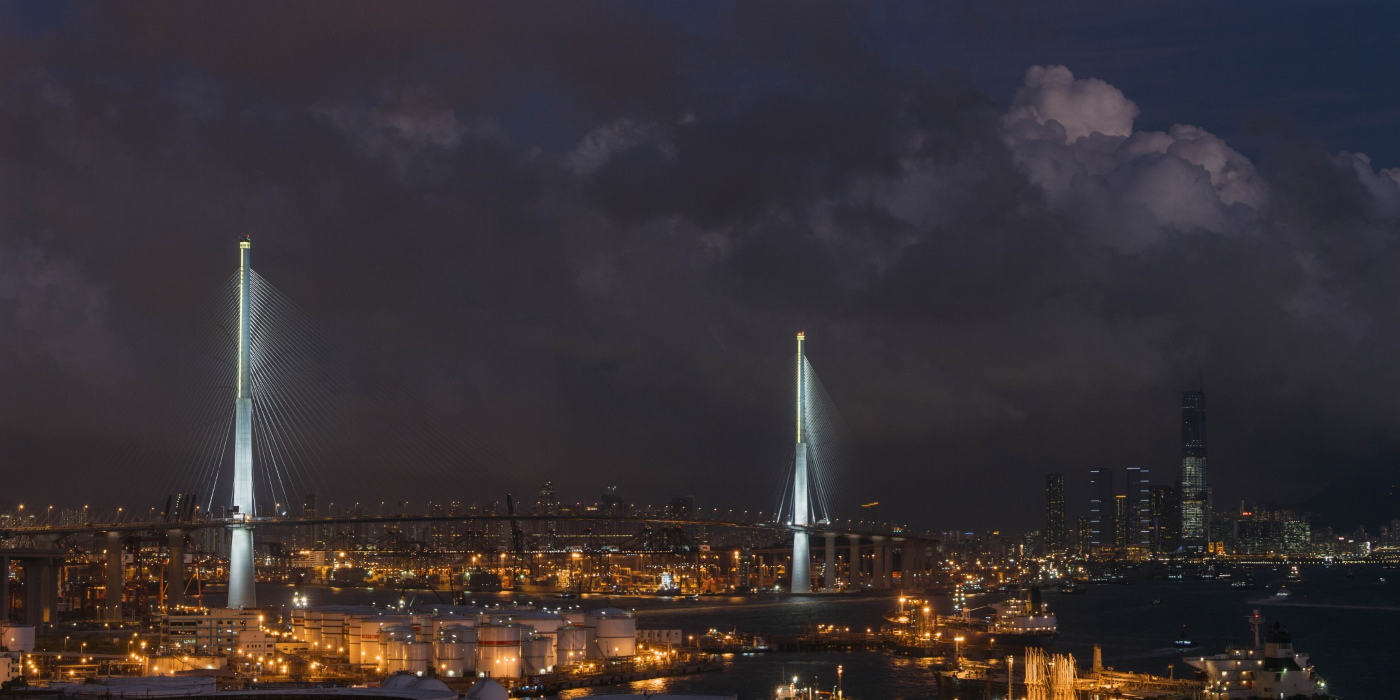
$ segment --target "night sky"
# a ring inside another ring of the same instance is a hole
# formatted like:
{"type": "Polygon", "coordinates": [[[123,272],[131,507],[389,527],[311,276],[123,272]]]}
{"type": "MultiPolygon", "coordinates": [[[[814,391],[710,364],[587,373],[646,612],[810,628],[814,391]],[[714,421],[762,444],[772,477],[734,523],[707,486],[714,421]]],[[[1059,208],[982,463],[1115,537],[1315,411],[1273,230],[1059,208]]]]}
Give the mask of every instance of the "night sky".
{"type": "MultiPolygon", "coordinates": [[[[337,483],[362,499],[494,501],[553,479],[562,500],[593,502],[607,485],[637,504],[693,493],[701,507],[768,509],[791,458],[791,359],[796,331],[808,332],[808,356],[849,427],[852,447],[835,510],[879,499],[883,516],[935,528],[1035,528],[1043,521],[1043,474],[1066,471],[1073,496],[1092,467],[1148,466],[1160,484],[1179,476],[1180,391],[1206,387],[1211,475],[1217,501],[1303,502],[1339,480],[1367,492],[1392,488],[1400,444],[1400,18],[1393,3],[1074,3],[1055,11],[1036,3],[608,2],[3,2],[0,14],[0,504],[145,504],[164,498],[146,477],[171,464],[111,469],[142,435],[122,429],[131,416],[179,406],[193,388],[161,382],[169,348],[185,347],[201,310],[235,269],[238,237],[252,235],[255,268],[320,325],[334,363],[362,386],[391,385],[505,468],[499,482],[445,474],[339,457],[337,483]]],[[[371,454],[375,430],[354,430],[344,453],[371,454]]]]}

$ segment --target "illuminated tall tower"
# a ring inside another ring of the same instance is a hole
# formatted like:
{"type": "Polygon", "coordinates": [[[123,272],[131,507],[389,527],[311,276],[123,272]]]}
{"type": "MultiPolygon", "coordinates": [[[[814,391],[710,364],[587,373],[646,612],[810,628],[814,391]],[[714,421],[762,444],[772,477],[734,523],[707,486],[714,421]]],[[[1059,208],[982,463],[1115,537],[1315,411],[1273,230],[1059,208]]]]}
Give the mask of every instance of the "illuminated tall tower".
{"type": "Polygon", "coordinates": [[[249,378],[251,354],[250,281],[250,240],[246,236],[239,242],[240,262],[238,281],[238,352],[235,409],[234,464],[232,516],[236,522],[231,525],[230,557],[227,607],[235,609],[256,607],[253,533],[251,523],[254,513],[252,440],[252,399],[249,378]]]}
{"type": "Polygon", "coordinates": [[[1046,528],[1044,537],[1047,553],[1061,553],[1067,550],[1066,535],[1064,480],[1064,474],[1057,472],[1046,474],[1046,528]]]}
{"type": "MultiPolygon", "coordinates": [[[[793,526],[806,527],[809,523],[808,469],[806,436],[804,423],[807,399],[804,345],[806,334],[800,331],[797,335],[796,388],[796,435],[795,472],[793,496],[793,526]]],[[[794,542],[792,555],[791,592],[795,594],[806,594],[811,592],[809,532],[803,530],[794,531],[794,542]]]]}
{"type": "Polygon", "coordinates": [[[1209,509],[1207,470],[1206,417],[1204,391],[1188,391],[1183,393],[1181,505],[1182,531],[1182,546],[1189,551],[1203,551],[1207,544],[1210,514],[1209,509]]]}

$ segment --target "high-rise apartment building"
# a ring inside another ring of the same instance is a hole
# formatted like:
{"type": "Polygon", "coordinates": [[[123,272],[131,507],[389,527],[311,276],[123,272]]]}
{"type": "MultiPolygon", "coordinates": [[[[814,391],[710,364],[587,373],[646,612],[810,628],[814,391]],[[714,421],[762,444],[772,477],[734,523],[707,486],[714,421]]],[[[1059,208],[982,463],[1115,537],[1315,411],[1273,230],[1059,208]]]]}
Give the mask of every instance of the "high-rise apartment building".
{"type": "Polygon", "coordinates": [[[1149,541],[1149,495],[1148,469],[1140,467],[1126,467],[1120,482],[1112,468],[1090,470],[1089,524],[1091,545],[1100,548],[1106,547],[1119,548],[1146,546],[1149,541]]]}
{"type": "Polygon", "coordinates": [[[1149,525],[1149,543],[1153,552],[1161,553],[1176,551],[1181,545],[1181,506],[1179,485],[1155,485],[1150,487],[1148,527],[1149,525]]]}
{"type": "Polygon", "coordinates": [[[1046,526],[1044,539],[1047,552],[1058,553],[1067,551],[1064,479],[1064,473],[1047,473],[1046,480],[1046,526]]]}
{"type": "Polygon", "coordinates": [[[1091,547],[1110,546],[1116,544],[1117,538],[1115,515],[1115,496],[1113,472],[1112,468],[1091,469],[1089,482],[1090,490],[1089,511],[1090,543],[1091,547]]]}
{"type": "Polygon", "coordinates": [[[1183,393],[1182,434],[1181,510],[1182,514],[1182,546],[1192,551],[1204,551],[1207,542],[1210,513],[1207,474],[1207,452],[1205,399],[1203,391],[1188,391],[1183,393]]]}
{"type": "Polygon", "coordinates": [[[1142,467],[1129,466],[1125,468],[1125,481],[1122,490],[1117,492],[1126,498],[1125,531],[1118,535],[1124,546],[1147,546],[1150,541],[1149,511],[1150,491],[1149,469],[1142,467]]]}

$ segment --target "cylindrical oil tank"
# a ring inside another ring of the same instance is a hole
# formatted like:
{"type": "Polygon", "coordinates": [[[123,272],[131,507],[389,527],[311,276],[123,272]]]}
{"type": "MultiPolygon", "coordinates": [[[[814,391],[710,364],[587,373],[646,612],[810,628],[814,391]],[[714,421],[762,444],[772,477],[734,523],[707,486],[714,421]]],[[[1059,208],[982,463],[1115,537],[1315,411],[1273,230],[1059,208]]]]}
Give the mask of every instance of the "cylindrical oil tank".
{"type": "Polygon", "coordinates": [[[476,672],[492,678],[519,678],[522,674],[521,647],[522,627],[514,624],[486,624],[477,627],[477,655],[476,672]]]}
{"type": "Polygon", "coordinates": [[[412,627],[407,624],[395,624],[381,629],[381,644],[386,650],[384,654],[385,660],[384,668],[389,673],[406,670],[407,646],[417,637],[412,627]]]}
{"type": "Polygon", "coordinates": [[[305,639],[309,645],[311,645],[314,651],[319,651],[321,645],[323,612],[319,610],[308,609],[306,612],[305,627],[305,639]]]}
{"type": "Polygon", "coordinates": [[[345,651],[346,641],[345,637],[346,613],[338,611],[325,611],[322,618],[322,649],[326,654],[343,655],[345,651]]]}
{"type": "Polygon", "coordinates": [[[636,630],[635,621],[630,612],[615,608],[605,608],[590,612],[586,617],[586,625],[591,633],[592,638],[588,652],[588,657],[605,659],[635,656],[635,644],[636,630]]]}
{"type": "Polygon", "coordinates": [[[521,639],[521,654],[523,675],[529,676],[540,675],[548,672],[552,666],[550,658],[553,654],[553,638],[536,634],[529,633],[521,639]]]}
{"type": "Polygon", "coordinates": [[[381,618],[363,619],[360,628],[360,655],[358,663],[363,665],[382,666],[384,649],[380,643],[382,628],[385,626],[381,618]]]}
{"type": "Polygon", "coordinates": [[[540,611],[516,613],[512,622],[526,626],[540,633],[553,632],[569,622],[564,618],[556,614],[540,611]]]}
{"type": "Polygon", "coordinates": [[[436,639],[439,633],[444,627],[456,625],[463,625],[467,624],[466,620],[460,616],[452,615],[436,615],[426,622],[420,631],[420,635],[436,639]]]}
{"type": "Polygon", "coordinates": [[[428,669],[431,662],[433,643],[429,641],[418,641],[416,637],[406,642],[405,651],[404,670],[417,674],[425,673],[428,669]]]}
{"type": "Polygon", "coordinates": [[[290,612],[289,619],[292,637],[295,639],[305,640],[305,616],[306,610],[303,608],[293,608],[290,612]]]}
{"type": "Polygon", "coordinates": [[[361,663],[361,642],[362,626],[365,622],[364,618],[357,616],[349,616],[346,621],[346,655],[350,663],[355,664],[361,663]]]}
{"type": "Polygon", "coordinates": [[[460,677],[475,671],[477,647],[477,628],[463,625],[449,625],[441,628],[438,633],[436,655],[439,675],[450,677],[460,677]]]}
{"type": "Polygon", "coordinates": [[[467,646],[466,640],[469,634],[473,642],[471,652],[475,653],[475,642],[476,629],[459,625],[450,625],[439,628],[435,653],[435,662],[439,677],[454,678],[464,677],[468,671],[468,664],[466,660],[467,646]]]}
{"type": "Polygon", "coordinates": [[[560,628],[555,633],[556,638],[555,651],[557,665],[568,665],[581,662],[586,658],[588,645],[588,630],[583,627],[570,624],[560,628]]]}
{"type": "Polygon", "coordinates": [[[514,617],[517,611],[503,610],[492,610],[483,614],[484,622],[491,624],[508,624],[514,621],[514,617]]]}

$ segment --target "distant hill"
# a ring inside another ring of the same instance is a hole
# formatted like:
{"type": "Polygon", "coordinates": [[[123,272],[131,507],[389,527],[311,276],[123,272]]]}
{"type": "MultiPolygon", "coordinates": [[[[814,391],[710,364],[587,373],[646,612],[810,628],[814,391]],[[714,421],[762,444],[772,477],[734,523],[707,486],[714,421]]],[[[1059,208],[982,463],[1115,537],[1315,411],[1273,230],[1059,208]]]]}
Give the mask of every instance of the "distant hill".
{"type": "Polygon", "coordinates": [[[1313,529],[1331,526],[1334,530],[1349,531],[1362,524],[1371,535],[1379,532],[1379,528],[1388,525],[1391,520],[1400,518],[1400,474],[1395,474],[1393,470],[1385,470],[1392,473],[1382,474],[1374,472],[1342,477],[1299,505],[1302,510],[1312,515],[1311,522],[1313,529]]]}

